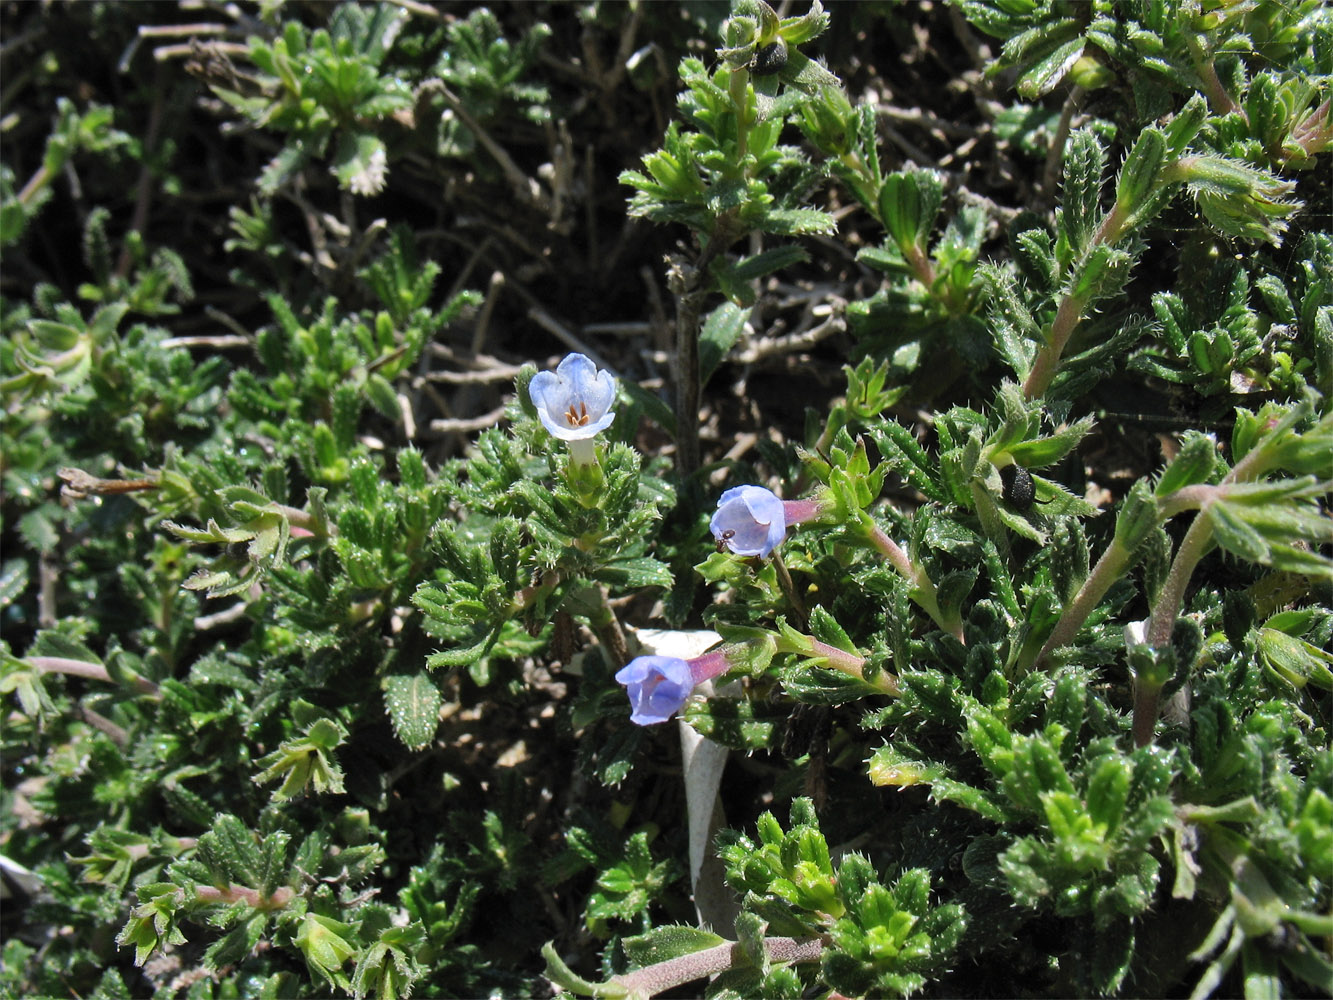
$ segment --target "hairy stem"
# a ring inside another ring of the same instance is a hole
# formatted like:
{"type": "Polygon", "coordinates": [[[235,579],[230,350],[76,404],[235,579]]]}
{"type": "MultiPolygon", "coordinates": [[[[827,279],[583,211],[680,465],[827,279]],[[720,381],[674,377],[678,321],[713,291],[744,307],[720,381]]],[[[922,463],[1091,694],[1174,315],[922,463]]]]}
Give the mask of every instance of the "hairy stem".
{"type": "Polygon", "coordinates": [[[1255,481],[1275,463],[1270,449],[1260,444],[1243,457],[1216,487],[1199,486],[1184,488],[1171,496],[1166,507],[1171,510],[1178,499],[1198,508],[1199,512],[1179,545],[1165,584],[1152,610],[1147,628],[1146,642],[1156,649],[1167,644],[1183,603],[1184,592],[1196,566],[1212,541],[1213,529],[1206,512],[1213,501],[1225,495],[1225,488],[1228,484],[1255,481]]]}
{"type": "MultiPolygon", "coordinates": [[[[652,996],[670,989],[740,966],[749,965],[742,946],[735,942],[724,942],[710,948],[657,963],[613,978],[611,982],[626,989],[634,996],[652,996]]],[[[764,950],[772,962],[796,963],[820,961],[827,941],[825,937],[802,938],[768,937],[763,940],[764,950]]]]}
{"type": "Polygon", "coordinates": [[[881,671],[875,683],[864,677],[865,660],[859,656],[812,638],[812,654],[824,659],[828,668],[835,669],[873,685],[885,693],[896,697],[901,693],[897,677],[888,671],[881,671]]]}
{"type": "Polygon", "coordinates": [[[803,632],[808,626],[808,615],[798,594],[791,576],[779,552],[775,549],[771,555],[773,565],[781,588],[788,601],[791,610],[797,621],[799,627],[803,632]]]}
{"type": "Polygon", "coordinates": [[[1161,686],[1154,686],[1136,683],[1134,693],[1132,731],[1135,747],[1143,747],[1152,743],[1157,719],[1160,712],[1160,702],[1161,686]]]}
{"type": "Polygon", "coordinates": [[[209,886],[199,886],[195,891],[195,897],[198,901],[206,903],[229,903],[242,902],[256,909],[272,911],[285,908],[295,896],[295,892],[288,887],[280,887],[271,894],[267,895],[258,890],[243,886],[231,885],[224,888],[209,886]]]}
{"type": "MultiPolygon", "coordinates": [[[[1165,648],[1170,642],[1175,623],[1180,614],[1186,589],[1195,569],[1213,541],[1214,529],[1207,512],[1210,505],[1223,495],[1227,484],[1257,480],[1275,461],[1268,448],[1261,445],[1252,450],[1225,476],[1219,486],[1209,488],[1210,494],[1194,487],[1187,500],[1199,499],[1199,511],[1178,547],[1166,580],[1151,611],[1145,630],[1145,642],[1154,649],[1165,648]]],[[[1133,731],[1137,747],[1152,743],[1156,723],[1160,710],[1160,687],[1146,686],[1135,694],[1133,731]]],[[[1188,698],[1188,686],[1181,693],[1188,698]]]]}
{"type": "Polygon", "coordinates": [[[628,645],[622,626],[610,605],[604,588],[599,588],[600,598],[600,606],[594,614],[590,615],[590,625],[606,649],[614,667],[618,669],[629,662],[628,645]]]}
{"type": "Polygon", "coordinates": [[[914,276],[919,281],[929,290],[933,289],[937,277],[935,269],[926,252],[914,243],[901,248],[914,276]]]}
{"type": "Polygon", "coordinates": [[[1025,673],[1028,668],[1045,669],[1052,652],[1072,642],[1085,622],[1107,591],[1126,571],[1132,556],[1119,542],[1113,539],[1083,583],[1075,597],[1064,609],[1054,628],[1031,664],[1019,664],[1020,673],[1025,673]]]}
{"type": "MultiPolygon", "coordinates": [[[[1070,338],[1080,322],[1088,303],[1088,296],[1079,296],[1070,291],[1062,299],[1047,335],[1045,344],[1039,351],[1023,387],[1025,398],[1030,400],[1044,395],[1058,371],[1062,354],[1070,338]]],[[[1129,217],[1129,206],[1116,203],[1104,218],[1084,251],[1084,256],[1099,244],[1114,244],[1124,235],[1129,217]]]]}
{"type": "Polygon", "coordinates": [[[1213,530],[1205,509],[1201,509],[1180,543],[1165,582],[1149,617],[1145,638],[1148,645],[1154,648],[1165,647],[1170,641],[1173,627],[1181,609],[1185,590],[1196,567],[1212,540],[1213,530]]]}
{"type": "Polygon", "coordinates": [[[313,536],[325,537],[337,534],[337,529],[336,525],[320,522],[309,512],[284,504],[274,504],[275,507],[294,529],[301,529],[308,532],[313,536]]]}
{"type": "MultiPolygon", "coordinates": [[[[114,683],[114,680],[103,665],[69,658],[41,656],[26,657],[24,662],[44,673],[58,673],[114,683]]],[[[155,696],[159,694],[159,688],[154,682],[135,674],[132,683],[138,693],[155,696]]]]}
{"type": "Polygon", "coordinates": [[[1248,122],[1245,112],[1226,89],[1217,74],[1214,60],[1210,54],[1205,51],[1197,35],[1191,32],[1186,32],[1186,43],[1193,58],[1193,68],[1199,77],[1210,106],[1214,113],[1221,115],[1237,112],[1248,122]]]}
{"type": "Polygon", "coordinates": [[[1061,355],[1071,335],[1081,320],[1083,311],[1087,304],[1086,298],[1068,293],[1061,301],[1054,319],[1048,332],[1045,346],[1040,349],[1023,387],[1024,395],[1028,400],[1043,396],[1058,371],[1061,355]]]}
{"type": "Polygon", "coordinates": [[[943,630],[954,636],[961,643],[965,643],[961,620],[944,614],[938,603],[936,588],[924,569],[914,563],[903,549],[892,539],[867,515],[864,522],[866,537],[870,544],[886,557],[894,567],[912,586],[911,597],[932,619],[943,630]]]}
{"type": "Polygon", "coordinates": [[[51,181],[52,173],[44,163],[29,179],[17,196],[18,201],[23,205],[28,205],[36,195],[51,181]]]}

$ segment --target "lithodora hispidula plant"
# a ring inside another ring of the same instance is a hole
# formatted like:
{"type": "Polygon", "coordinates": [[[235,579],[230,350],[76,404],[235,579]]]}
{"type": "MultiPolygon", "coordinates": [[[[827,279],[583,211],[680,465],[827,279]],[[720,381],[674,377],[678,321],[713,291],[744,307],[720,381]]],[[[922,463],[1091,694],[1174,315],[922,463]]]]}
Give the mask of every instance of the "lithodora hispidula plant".
{"type": "Polygon", "coordinates": [[[997,41],[988,104],[953,86],[988,42],[953,49],[960,23],[932,8],[794,9],[738,1],[720,25],[663,6],[501,7],[441,21],[425,4],[213,10],[212,43],[172,47],[188,26],[127,21],[115,5],[21,8],[89,29],[22,31],[12,52],[49,44],[33,73],[4,75],[9,129],[0,178],[4,423],[3,868],[29,896],[0,955],[0,989],[18,995],[527,995],[549,988],[604,995],[1065,995],[1301,993],[1328,983],[1331,829],[1328,474],[1333,240],[1322,218],[1329,138],[1330,14],[1315,2],[1123,5],[967,0],[952,9],[997,41]],[[658,340],[645,352],[634,323],[597,327],[668,255],[658,340]],[[604,114],[671,105],[663,83],[678,55],[681,94],[664,136],[605,135],[604,114]],[[123,38],[124,66],[84,81],[74,37],[123,38]],[[608,179],[648,150],[625,180],[634,239],[607,241],[608,179]],[[172,234],[175,216],[224,242],[227,264],[172,234]],[[116,108],[50,88],[121,81],[116,108]],[[775,370],[807,417],[762,402],[775,370]],[[176,92],[169,70],[188,47],[200,82],[176,92]],[[750,387],[737,437],[726,381],[750,387]],[[462,290],[481,264],[498,274],[486,296],[462,290]],[[51,264],[51,248],[79,244],[83,269],[51,264]]]}

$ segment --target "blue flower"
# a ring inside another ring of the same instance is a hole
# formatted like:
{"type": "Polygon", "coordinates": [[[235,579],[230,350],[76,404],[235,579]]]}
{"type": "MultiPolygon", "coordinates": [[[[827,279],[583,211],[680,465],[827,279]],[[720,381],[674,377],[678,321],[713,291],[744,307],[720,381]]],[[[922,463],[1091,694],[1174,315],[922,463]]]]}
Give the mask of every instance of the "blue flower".
{"type": "Polygon", "coordinates": [[[608,371],[599,371],[591,360],[579,353],[571,353],[560,362],[555,372],[540,372],[533,376],[528,387],[529,396],[543,425],[554,437],[567,441],[577,441],[589,439],[608,427],[615,418],[611,408],[616,396],[616,380],[608,371]]]}
{"type": "Polygon", "coordinates": [[[767,557],[784,538],[786,531],[786,513],[783,501],[767,488],[751,485],[744,485],[727,490],[719,499],[717,509],[710,523],[710,529],[720,548],[725,546],[737,555],[767,557]]]}
{"type": "Polygon", "coordinates": [[[667,656],[648,655],[637,657],[615,675],[615,680],[627,688],[632,710],[631,721],[644,726],[668,721],[683,705],[693,690],[695,681],[690,663],[683,659],[667,656]]]}

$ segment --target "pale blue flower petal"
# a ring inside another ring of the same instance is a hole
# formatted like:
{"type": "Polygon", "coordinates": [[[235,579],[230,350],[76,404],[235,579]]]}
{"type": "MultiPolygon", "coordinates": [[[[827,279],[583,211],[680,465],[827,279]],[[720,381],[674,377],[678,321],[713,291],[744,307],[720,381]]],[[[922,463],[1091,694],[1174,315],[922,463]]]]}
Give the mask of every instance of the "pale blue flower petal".
{"type": "Polygon", "coordinates": [[[632,710],[631,721],[639,725],[652,725],[668,721],[684,704],[695,686],[690,665],[687,661],[674,657],[650,655],[637,657],[615,675],[615,680],[627,688],[632,710]]]}
{"type": "Polygon", "coordinates": [[[717,510],[710,523],[710,529],[717,540],[737,555],[767,557],[784,538],[786,530],[783,501],[764,487],[745,485],[727,490],[719,500],[717,510]]]}
{"type": "Polygon", "coordinates": [[[529,396],[543,425],[554,436],[565,441],[591,438],[609,426],[614,419],[613,405],[616,393],[616,381],[609,372],[598,370],[593,362],[584,355],[575,353],[565,357],[554,372],[538,372],[529,383],[529,396]]]}
{"type": "Polygon", "coordinates": [[[552,421],[550,414],[568,411],[568,385],[554,373],[543,371],[533,376],[528,387],[529,396],[543,425],[554,435],[558,435],[562,429],[552,421]]]}

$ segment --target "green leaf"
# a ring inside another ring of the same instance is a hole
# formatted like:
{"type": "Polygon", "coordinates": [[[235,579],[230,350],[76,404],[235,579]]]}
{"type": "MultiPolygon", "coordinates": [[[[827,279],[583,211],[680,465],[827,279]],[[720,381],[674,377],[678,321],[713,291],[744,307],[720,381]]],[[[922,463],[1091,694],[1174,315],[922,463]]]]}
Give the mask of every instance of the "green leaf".
{"type": "Polygon", "coordinates": [[[1162,474],[1154,491],[1158,497],[1164,497],[1182,488],[1208,481],[1217,463],[1217,445],[1211,438],[1198,432],[1191,432],[1183,438],[1180,451],[1162,474]]]}
{"type": "Polygon", "coordinates": [[[1093,418],[1085,417],[1067,426],[1048,436],[1022,441],[1009,446],[1008,451],[1017,463],[1029,469],[1037,469],[1044,468],[1057,462],[1077,446],[1082,439],[1090,432],[1094,424],[1093,418]]]}
{"type": "Polygon", "coordinates": [[[920,761],[905,753],[893,744],[887,744],[875,750],[867,764],[867,773],[873,785],[906,787],[917,784],[932,784],[944,778],[943,768],[920,761]]]}
{"type": "Polygon", "coordinates": [[[1270,671],[1295,688],[1302,688],[1308,683],[1327,690],[1333,689],[1333,655],[1293,636],[1271,627],[1263,627],[1258,632],[1257,651],[1270,671]]]}
{"type": "Polygon", "coordinates": [[[811,609],[809,616],[810,631],[820,641],[858,656],[863,655],[833,616],[820,604],[811,609]]]}
{"type": "Polygon", "coordinates": [[[780,235],[833,235],[837,230],[837,221],[831,214],[813,209],[770,209],[765,211],[756,226],[760,231],[780,235]]]}
{"type": "Polygon", "coordinates": [[[1039,60],[1028,70],[1021,75],[1017,83],[1017,89],[1024,98],[1029,100],[1047,94],[1057,86],[1083,54],[1084,42],[1082,38],[1074,38],[1058,46],[1039,60]]]}
{"type": "Polygon", "coordinates": [[[708,699],[693,699],[686,703],[682,716],[686,723],[703,736],[717,744],[733,749],[750,751],[770,749],[779,742],[778,736],[791,711],[790,706],[786,707],[741,699],[716,696],[708,699]]]}
{"type": "Polygon", "coordinates": [[[1087,797],[1088,811],[1092,821],[1102,827],[1107,837],[1113,835],[1120,826],[1129,791],[1133,769],[1130,762],[1120,757],[1106,757],[1094,765],[1088,785],[1087,797]]]}
{"type": "Polygon", "coordinates": [[[997,795],[949,778],[938,778],[931,783],[931,797],[937,801],[948,801],[974,812],[985,818],[997,823],[1006,823],[1009,818],[1007,811],[997,795]]]}
{"type": "Polygon", "coordinates": [[[331,792],[335,794],[343,792],[343,773],[332,753],[346,737],[346,730],[338,723],[328,718],[317,718],[308,727],[303,736],[282,741],[278,749],[257,762],[266,769],[252,779],[256,784],[264,784],[282,777],[282,784],[273,793],[273,800],[281,803],[310,789],[317,793],[331,792]]]}
{"type": "Polygon", "coordinates": [[[614,560],[594,573],[596,578],[620,588],[631,589],[652,587],[669,588],[675,583],[674,577],[669,566],[655,559],[646,556],[614,560]]]}
{"type": "MultiPolygon", "coordinates": [[[[642,407],[647,416],[654,422],[674,437],[677,429],[673,409],[660,396],[631,381],[623,380],[620,384],[620,390],[635,404],[642,407]]],[[[521,399],[526,400],[526,392],[520,394],[521,399]]]]}
{"type": "Polygon", "coordinates": [[[1134,206],[1145,201],[1151,194],[1166,155],[1166,142],[1164,134],[1157,127],[1150,127],[1143,130],[1135,141],[1122,166],[1117,183],[1117,204],[1125,206],[1124,211],[1132,211],[1134,206]]]}
{"type": "Polygon", "coordinates": [[[705,385],[725,359],[732,346],[741,335],[749,315],[749,310],[728,301],[712,311],[705,320],[699,334],[699,348],[700,384],[705,385]]]}
{"type": "Polygon", "coordinates": [[[870,434],[884,457],[886,465],[931,499],[940,502],[945,502],[947,497],[938,480],[938,463],[933,461],[908,429],[890,419],[875,423],[870,434]]]}
{"type": "Polygon", "coordinates": [[[1219,545],[1234,555],[1253,562],[1265,563],[1271,558],[1271,548],[1260,532],[1250,525],[1231,504],[1221,501],[1216,501],[1208,506],[1204,516],[1208,517],[1219,545]]]}
{"type": "Polygon", "coordinates": [[[376,943],[364,951],[358,960],[351,979],[352,988],[357,997],[373,996],[382,1000],[394,1000],[410,996],[412,983],[426,973],[413,956],[420,950],[424,934],[419,926],[391,927],[385,929],[376,943]]]}
{"type": "Polygon", "coordinates": [[[623,946],[632,967],[640,968],[690,954],[725,943],[726,939],[709,931],[686,925],[665,925],[638,936],[624,938],[623,946]]]}
{"type": "Polygon", "coordinates": [[[442,697],[436,684],[429,674],[424,672],[413,675],[393,675],[386,677],[383,683],[385,703],[396,734],[405,745],[412,749],[421,749],[432,741],[438,727],[442,697]]]}
{"type": "Polygon", "coordinates": [[[1099,198],[1102,174],[1105,166],[1105,151],[1094,134],[1086,129],[1079,129],[1070,136],[1065,153],[1064,185],[1062,195],[1061,229],[1063,239],[1076,255],[1082,256],[1100,222],[1099,198]]]}
{"type": "Polygon", "coordinates": [[[351,925],[314,913],[306,913],[294,937],[295,942],[305,956],[309,968],[330,984],[339,989],[350,991],[351,984],[340,968],[359,950],[349,939],[354,931],[351,925]]]}
{"type": "MultiPolygon", "coordinates": [[[[430,654],[426,660],[428,667],[456,666],[471,665],[483,659],[495,645],[499,638],[504,626],[504,622],[489,630],[477,641],[469,645],[443,650],[430,654]]],[[[483,605],[479,610],[486,610],[483,605]]]]}

